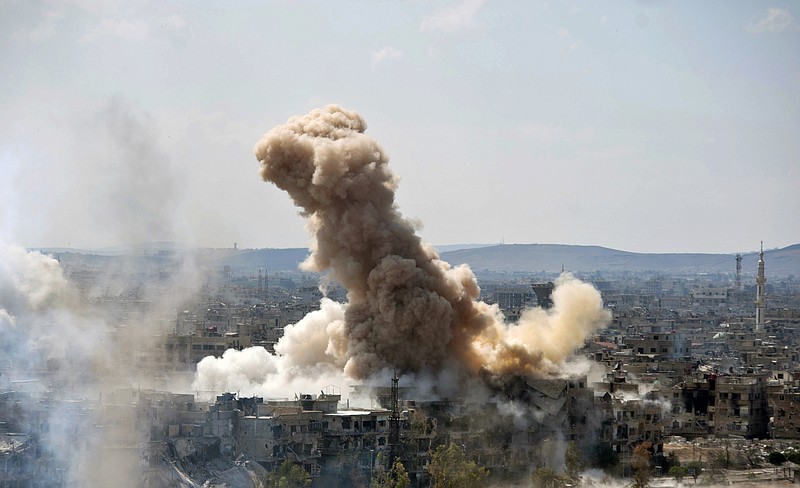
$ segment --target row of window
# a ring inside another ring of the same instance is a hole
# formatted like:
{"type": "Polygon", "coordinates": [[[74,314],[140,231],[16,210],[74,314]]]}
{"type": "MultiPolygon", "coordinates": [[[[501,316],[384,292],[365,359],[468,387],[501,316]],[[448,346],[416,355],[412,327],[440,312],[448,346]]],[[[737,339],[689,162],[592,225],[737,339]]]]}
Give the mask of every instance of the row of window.
{"type": "Polygon", "coordinates": [[[202,344],[204,345],[198,344],[193,344],[192,347],[193,350],[208,350],[212,351],[215,350],[220,351],[224,351],[228,348],[227,347],[226,345],[216,345],[202,344]]]}
{"type": "MultiPolygon", "coordinates": [[[[748,400],[760,399],[762,394],[758,393],[752,393],[752,392],[748,394],[748,400]]],[[[743,396],[739,393],[734,392],[730,394],[730,400],[740,400],[743,396]]],[[[718,395],[720,399],[729,399],[729,393],[725,392],[719,392],[718,395]]]]}
{"type": "MultiPolygon", "coordinates": [[[[690,353],[689,348],[673,348],[673,353],[690,353]]],[[[637,348],[639,354],[644,354],[644,348],[639,347],[641,348],[637,348]]],[[[653,347],[651,348],[650,349],[650,353],[657,353],[657,348],[653,347]]],[[[667,353],[669,352],[668,348],[661,348],[661,353],[667,353]]]]}

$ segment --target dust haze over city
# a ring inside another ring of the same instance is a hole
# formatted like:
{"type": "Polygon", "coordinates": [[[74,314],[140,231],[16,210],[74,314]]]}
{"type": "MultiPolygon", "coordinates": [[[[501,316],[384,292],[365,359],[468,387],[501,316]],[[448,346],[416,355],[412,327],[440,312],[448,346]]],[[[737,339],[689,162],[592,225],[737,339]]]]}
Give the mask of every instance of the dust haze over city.
{"type": "Polygon", "coordinates": [[[173,2],[80,2],[0,2],[3,64],[0,158],[0,486],[314,486],[678,486],[687,478],[708,485],[744,482],[769,486],[794,482],[800,454],[800,426],[793,425],[800,393],[800,270],[798,168],[800,25],[792,5],[761,2],[730,4],[571,2],[240,3],[194,6],[173,2]]]}

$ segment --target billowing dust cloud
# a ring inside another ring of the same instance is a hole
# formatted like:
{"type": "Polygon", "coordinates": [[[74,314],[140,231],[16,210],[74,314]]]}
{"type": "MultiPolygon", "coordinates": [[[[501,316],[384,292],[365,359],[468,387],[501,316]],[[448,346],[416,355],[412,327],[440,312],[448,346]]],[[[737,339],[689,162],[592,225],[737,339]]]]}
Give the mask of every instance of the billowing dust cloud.
{"type": "MultiPolygon", "coordinates": [[[[388,157],[380,145],[364,133],[366,125],[360,114],[332,105],[294,118],[266,133],[254,147],[262,178],[287,192],[306,219],[312,237],[311,254],[303,265],[308,270],[328,273],[348,290],[347,303],[339,304],[328,301],[320,309],[289,328],[276,347],[276,356],[267,361],[274,366],[270,373],[252,378],[251,385],[268,380],[270,374],[286,377],[316,374],[321,369],[342,372],[352,379],[365,379],[389,367],[404,373],[424,373],[454,368],[461,375],[471,377],[481,372],[531,374],[552,372],[591,332],[606,325],[610,318],[596,289],[566,274],[559,279],[553,295],[554,307],[548,311],[537,309],[526,312],[517,324],[505,324],[498,309],[479,300],[480,292],[475,276],[466,265],[452,267],[416,235],[414,225],[400,214],[394,199],[398,179],[388,167],[388,157]]],[[[206,358],[199,364],[196,385],[199,389],[221,388],[242,353],[231,351],[222,359],[206,358]]]]}

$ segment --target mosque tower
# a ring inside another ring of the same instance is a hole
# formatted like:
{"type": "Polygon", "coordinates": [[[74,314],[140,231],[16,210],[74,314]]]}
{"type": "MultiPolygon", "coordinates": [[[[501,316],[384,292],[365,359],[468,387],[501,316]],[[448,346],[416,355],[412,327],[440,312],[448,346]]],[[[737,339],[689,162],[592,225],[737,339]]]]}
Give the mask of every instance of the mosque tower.
{"type": "Polygon", "coordinates": [[[762,240],[759,256],[757,276],[756,280],[757,286],[756,308],[755,331],[763,331],[765,323],[765,310],[766,306],[765,285],[766,284],[763,246],[763,242],[762,240]]]}

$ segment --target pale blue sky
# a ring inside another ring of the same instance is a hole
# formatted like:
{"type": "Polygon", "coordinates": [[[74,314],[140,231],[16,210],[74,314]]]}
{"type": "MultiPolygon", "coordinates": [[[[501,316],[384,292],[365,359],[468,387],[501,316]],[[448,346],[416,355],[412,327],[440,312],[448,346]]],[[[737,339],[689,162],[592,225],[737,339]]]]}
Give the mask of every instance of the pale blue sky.
{"type": "Polygon", "coordinates": [[[748,1],[557,2],[511,1],[196,2],[83,0],[46,2],[0,0],[0,238],[26,246],[96,247],[135,241],[172,240],[206,246],[297,247],[308,244],[302,221],[286,195],[259,179],[251,148],[262,133],[291,116],[331,102],[361,112],[401,179],[397,200],[403,214],[422,223],[421,236],[434,244],[490,242],[592,244],[640,252],[735,252],[800,243],[800,3],[748,1]]]}

